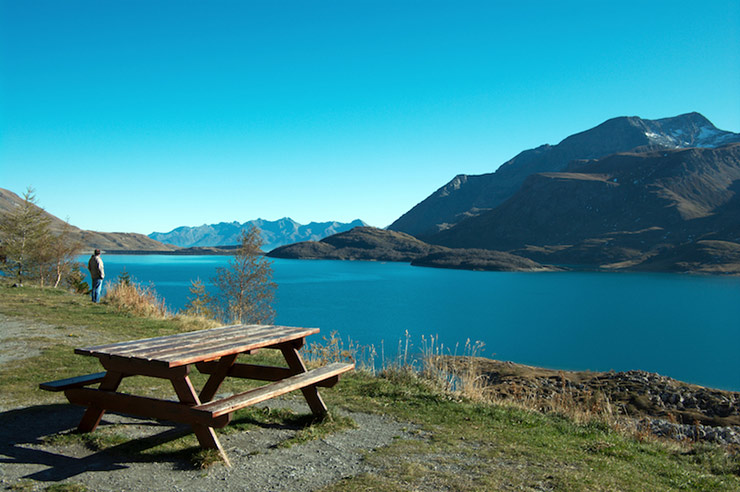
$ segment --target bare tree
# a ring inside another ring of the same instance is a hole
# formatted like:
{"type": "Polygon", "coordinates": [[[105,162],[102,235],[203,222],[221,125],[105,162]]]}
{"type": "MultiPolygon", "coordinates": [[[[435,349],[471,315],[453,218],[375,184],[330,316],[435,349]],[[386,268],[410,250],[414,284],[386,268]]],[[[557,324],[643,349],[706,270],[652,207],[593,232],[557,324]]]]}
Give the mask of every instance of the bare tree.
{"type": "Polygon", "coordinates": [[[46,242],[44,256],[46,260],[46,269],[50,274],[51,281],[53,281],[53,287],[57,288],[62,279],[70,275],[78,263],[76,257],[82,248],[82,244],[71,237],[71,227],[67,221],[58,235],[51,235],[46,242]]]}
{"type": "Polygon", "coordinates": [[[262,242],[260,231],[256,226],[241,232],[240,244],[229,264],[228,268],[218,268],[216,276],[212,280],[220,292],[216,299],[217,310],[224,320],[236,323],[255,324],[268,324],[272,322],[275,314],[272,305],[276,285],[272,280],[272,265],[261,250],[262,242]]]}

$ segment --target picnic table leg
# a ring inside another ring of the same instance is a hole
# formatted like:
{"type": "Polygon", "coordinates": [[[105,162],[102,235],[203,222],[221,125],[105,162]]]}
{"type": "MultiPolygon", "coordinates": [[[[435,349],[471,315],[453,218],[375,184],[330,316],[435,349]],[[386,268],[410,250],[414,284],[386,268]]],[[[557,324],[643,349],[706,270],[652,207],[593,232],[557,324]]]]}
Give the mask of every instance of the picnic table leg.
{"type": "MultiPolygon", "coordinates": [[[[191,424],[192,429],[198,440],[201,447],[208,449],[216,449],[224,461],[227,466],[231,466],[230,461],[215,433],[213,428],[198,424],[191,424]]],[[[171,381],[177,395],[181,403],[186,404],[190,406],[199,405],[201,402],[188,376],[181,378],[172,378],[171,381]]]]}
{"type": "MultiPolygon", "coordinates": [[[[106,410],[95,405],[91,405],[86,410],[78,426],[78,432],[91,432],[95,430],[99,424],[106,410]]],[[[123,378],[123,374],[117,371],[107,371],[107,372],[102,382],[100,383],[99,390],[110,391],[116,391],[123,378]]]]}
{"type": "MultiPolygon", "coordinates": [[[[328,410],[319,393],[315,385],[301,388],[302,393],[314,415],[320,416],[326,414],[328,410]]],[[[295,345],[280,347],[289,368],[297,374],[308,371],[295,345]]]]}
{"type": "Polygon", "coordinates": [[[234,364],[237,358],[238,354],[228,356],[224,356],[218,361],[218,365],[216,369],[210,376],[200,393],[200,402],[208,402],[212,400],[221,384],[227,375],[230,369],[234,364]]]}

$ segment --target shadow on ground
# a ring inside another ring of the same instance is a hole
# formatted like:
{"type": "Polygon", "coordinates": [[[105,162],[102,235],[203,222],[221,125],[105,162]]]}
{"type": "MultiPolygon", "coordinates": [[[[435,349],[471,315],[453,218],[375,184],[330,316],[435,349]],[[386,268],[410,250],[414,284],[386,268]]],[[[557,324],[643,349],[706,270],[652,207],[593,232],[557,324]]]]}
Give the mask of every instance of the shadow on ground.
{"type": "MultiPolygon", "coordinates": [[[[170,461],[175,468],[192,469],[191,457],[196,448],[176,453],[145,454],[144,451],[192,432],[189,427],[165,422],[141,421],[122,425],[143,426],[149,427],[146,436],[138,438],[98,451],[86,449],[81,453],[70,446],[62,446],[72,454],[81,454],[81,456],[71,456],[60,452],[59,447],[48,443],[47,439],[57,434],[75,431],[84,410],[65,404],[34,406],[0,413],[0,463],[11,464],[39,465],[47,468],[28,474],[24,478],[42,481],[58,481],[70,478],[88,471],[108,471],[127,468],[129,463],[170,461]]],[[[101,427],[111,423],[106,415],[101,423],[101,427]]]]}

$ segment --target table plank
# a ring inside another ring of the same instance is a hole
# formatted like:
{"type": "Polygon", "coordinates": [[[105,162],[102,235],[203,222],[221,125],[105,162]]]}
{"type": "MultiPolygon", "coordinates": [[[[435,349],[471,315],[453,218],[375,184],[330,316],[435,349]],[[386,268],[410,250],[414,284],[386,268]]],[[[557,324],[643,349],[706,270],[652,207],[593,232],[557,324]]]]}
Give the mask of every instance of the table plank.
{"type": "MultiPolygon", "coordinates": [[[[176,358],[178,353],[206,350],[217,350],[221,347],[229,345],[249,343],[267,338],[279,337],[284,334],[295,334],[294,329],[287,330],[282,327],[277,327],[269,325],[256,328],[250,329],[248,335],[238,332],[231,332],[221,335],[220,333],[216,336],[211,335],[189,340],[188,343],[173,343],[166,346],[154,347],[143,347],[137,350],[124,352],[128,356],[151,359],[162,359],[166,358],[169,360],[176,358]]],[[[115,355],[124,355],[117,351],[115,355]]]]}
{"type": "MultiPolygon", "coordinates": [[[[319,383],[324,380],[337,376],[354,368],[354,363],[333,363],[326,366],[297,374],[290,377],[219,400],[195,406],[194,410],[206,412],[215,419],[231,413],[239,409],[256,404],[286,393],[319,383]]],[[[327,409],[323,408],[313,412],[317,414],[326,413],[327,409]]]]}
{"type": "Polygon", "coordinates": [[[144,339],[140,339],[101,345],[85,348],[80,348],[75,350],[82,351],[94,351],[111,349],[115,347],[122,353],[126,352],[128,346],[130,346],[135,349],[141,346],[154,345],[160,343],[165,344],[175,340],[186,340],[190,338],[195,338],[203,336],[204,331],[215,333],[220,332],[227,332],[231,330],[243,330],[251,325],[230,325],[206,330],[201,330],[161,336],[144,339]]]}
{"type": "Polygon", "coordinates": [[[106,358],[138,360],[166,367],[174,367],[271,346],[305,338],[310,335],[319,332],[319,328],[306,328],[269,325],[236,325],[213,329],[118,343],[75,349],[76,354],[106,358]]]}
{"type": "Polygon", "coordinates": [[[245,341],[240,339],[234,340],[228,340],[223,342],[213,341],[194,347],[189,347],[177,350],[163,352],[147,353],[136,354],[137,357],[149,360],[156,360],[167,361],[171,365],[174,363],[178,365],[191,363],[212,358],[219,357],[272,346],[295,340],[296,336],[292,334],[280,336],[280,334],[267,334],[262,337],[251,339],[247,342],[249,348],[245,349],[245,341]],[[206,352],[210,355],[205,359],[201,355],[206,352]]]}
{"type": "Polygon", "coordinates": [[[145,353],[170,350],[186,346],[190,347],[205,343],[211,340],[222,340],[245,337],[245,332],[257,334],[276,328],[272,325],[237,325],[227,327],[177,334],[164,337],[160,337],[129,342],[116,343],[95,348],[110,351],[115,350],[116,355],[125,355],[138,356],[145,353]]]}

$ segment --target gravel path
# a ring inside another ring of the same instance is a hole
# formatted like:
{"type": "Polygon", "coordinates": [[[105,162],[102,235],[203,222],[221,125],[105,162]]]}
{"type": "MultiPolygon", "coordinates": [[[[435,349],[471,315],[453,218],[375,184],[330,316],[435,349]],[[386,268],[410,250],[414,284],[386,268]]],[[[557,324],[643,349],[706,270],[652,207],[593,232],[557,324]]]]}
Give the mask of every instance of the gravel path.
{"type": "MultiPolygon", "coordinates": [[[[277,445],[294,435],[297,430],[284,426],[258,426],[248,431],[221,435],[220,439],[232,462],[230,469],[219,462],[206,470],[197,470],[184,456],[176,454],[154,456],[142,452],[113,448],[96,453],[77,441],[61,444],[51,444],[46,438],[75,428],[82,414],[81,408],[66,404],[40,405],[10,409],[5,401],[0,410],[0,489],[5,489],[24,480],[33,482],[31,488],[21,490],[39,490],[60,481],[82,484],[94,491],[154,490],[161,491],[307,491],[317,489],[347,477],[374,470],[363,458],[365,453],[387,445],[399,438],[416,438],[412,426],[378,415],[333,409],[337,414],[350,416],[358,427],[315,440],[285,448],[277,445]]],[[[70,328],[32,322],[0,315],[0,368],[23,354],[27,356],[37,355],[41,347],[57,338],[70,336],[70,328]]],[[[170,435],[174,438],[189,432],[188,427],[159,421],[138,419],[107,413],[96,433],[115,425],[115,432],[145,443],[149,437],[170,435]]],[[[301,397],[270,401],[269,407],[290,409],[297,413],[311,413],[301,397]]]]}

